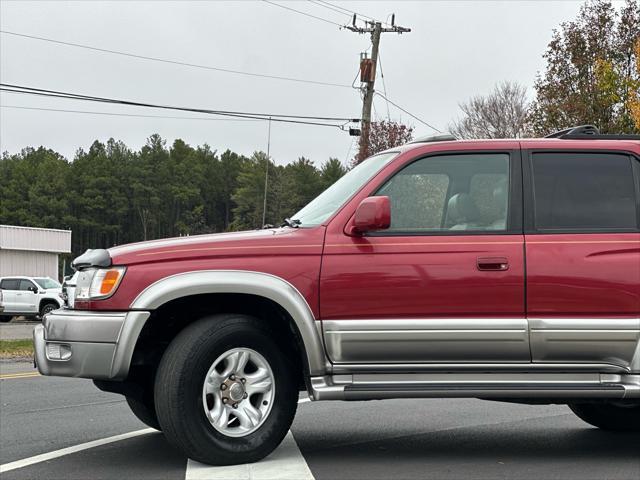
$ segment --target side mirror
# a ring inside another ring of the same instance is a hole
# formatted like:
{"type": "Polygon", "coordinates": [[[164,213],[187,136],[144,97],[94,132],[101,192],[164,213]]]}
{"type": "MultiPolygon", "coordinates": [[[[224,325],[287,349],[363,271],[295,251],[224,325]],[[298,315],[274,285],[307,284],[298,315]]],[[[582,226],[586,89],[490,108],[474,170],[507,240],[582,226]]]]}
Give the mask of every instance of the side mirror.
{"type": "Polygon", "coordinates": [[[372,196],[364,199],[358,206],[355,213],[352,229],[352,233],[357,234],[365,233],[370,231],[383,230],[389,228],[391,221],[391,210],[389,196],[372,196]]]}
{"type": "Polygon", "coordinates": [[[38,293],[38,289],[36,287],[32,286],[27,288],[29,289],[28,290],[32,292],[37,294],[38,293]]]}

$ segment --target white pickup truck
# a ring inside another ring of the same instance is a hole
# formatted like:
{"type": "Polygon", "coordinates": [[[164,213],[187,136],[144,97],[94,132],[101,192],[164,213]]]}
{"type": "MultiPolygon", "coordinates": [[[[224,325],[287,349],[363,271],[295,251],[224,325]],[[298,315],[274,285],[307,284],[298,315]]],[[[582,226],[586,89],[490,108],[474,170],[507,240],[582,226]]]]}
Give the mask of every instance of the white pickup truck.
{"type": "Polygon", "coordinates": [[[63,303],[61,285],[53,279],[46,277],[13,276],[0,278],[0,321],[6,322],[15,316],[42,316],[60,307],[63,303]]]}

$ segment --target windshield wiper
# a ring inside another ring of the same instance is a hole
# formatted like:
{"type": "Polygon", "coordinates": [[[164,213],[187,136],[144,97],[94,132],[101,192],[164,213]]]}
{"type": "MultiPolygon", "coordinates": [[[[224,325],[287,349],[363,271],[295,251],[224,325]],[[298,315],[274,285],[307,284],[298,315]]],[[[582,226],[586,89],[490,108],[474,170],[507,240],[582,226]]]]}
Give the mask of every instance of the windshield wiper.
{"type": "Polygon", "coordinates": [[[300,220],[296,219],[285,218],[282,224],[281,223],[281,227],[287,226],[293,228],[298,228],[301,224],[302,223],[300,220]]]}

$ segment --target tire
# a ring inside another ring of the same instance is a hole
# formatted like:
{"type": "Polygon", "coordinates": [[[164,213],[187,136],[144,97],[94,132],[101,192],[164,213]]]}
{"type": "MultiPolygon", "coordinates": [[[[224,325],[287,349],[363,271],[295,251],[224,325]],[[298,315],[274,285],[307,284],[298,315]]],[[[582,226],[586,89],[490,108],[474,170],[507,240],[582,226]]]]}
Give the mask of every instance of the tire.
{"type": "Polygon", "coordinates": [[[275,335],[264,321],[245,315],[230,314],[207,317],[197,321],[182,330],[169,346],[161,360],[155,380],[155,402],[159,423],[168,441],[193,460],[212,465],[230,465],[254,462],[264,458],[278,446],[288,431],[296,412],[298,396],[299,362],[295,363],[290,346],[277,344],[275,335]],[[264,385],[247,373],[254,359],[258,362],[264,361],[262,370],[259,364],[254,375],[268,370],[270,386],[266,393],[253,393],[233,405],[233,411],[222,396],[251,391],[264,385]],[[238,368],[238,377],[228,374],[234,368],[228,360],[236,351],[251,352],[251,360],[245,362],[246,367],[238,368]],[[249,426],[254,423],[253,414],[234,417],[234,412],[245,412],[252,407],[263,412],[253,430],[237,434],[238,429],[245,428],[240,418],[250,419],[249,426]],[[223,424],[214,427],[210,419],[217,407],[224,413],[220,415],[223,424]],[[225,378],[224,382],[234,381],[225,393],[217,378],[225,378]],[[243,381],[246,391],[236,385],[238,378],[243,381]],[[225,367],[221,373],[215,370],[216,364],[225,367]],[[213,389],[213,393],[206,393],[207,388],[213,389]],[[205,384],[205,379],[213,380],[205,384]]]}
{"type": "Polygon", "coordinates": [[[586,422],[603,430],[616,431],[640,431],[640,404],[630,405],[618,405],[607,403],[585,403],[581,404],[570,404],[569,407],[579,418],[586,422]]]}
{"type": "Polygon", "coordinates": [[[126,401],[132,412],[139,420],[148,426],[157,430],[161,430],[155,410],[153,402],[145,402],[129,396],[126,396],[126,401]]]}
{"type": "Polygon", "coordinates": [[[0,322],[3,323],[7,323],[11,321],[13,317],[8,315],[2,315],[4,316],[0,316],[0,322]]]}
{"type": "Polygon", "coordinates": [[[39,315],[40,319],[43,319],[46,314],[50,312],[59,308],[58,304],[54,302],[46,302],[41,305],[39,315]]]}

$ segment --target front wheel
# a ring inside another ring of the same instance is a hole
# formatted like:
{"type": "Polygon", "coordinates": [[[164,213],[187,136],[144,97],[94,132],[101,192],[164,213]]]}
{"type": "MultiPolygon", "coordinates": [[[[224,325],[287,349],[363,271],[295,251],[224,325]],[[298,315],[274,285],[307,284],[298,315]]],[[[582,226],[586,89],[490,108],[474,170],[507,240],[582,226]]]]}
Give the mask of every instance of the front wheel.
{"type": "Polygon", "coordinates": [[[265,457],[279,445],[291,425],[297,406],[298,388],[298,371],[286,346],[278,345],[275,341],[276,336],[264,321],[244,315],[216,315],[198,321],[184,329],[169,346],[160,363],[155,382],[155,402],[159,423],[168,440],[193,460],[213,465],[227,465],[255,462],[265,457]]]}
{"type": "Polygon", "coordinates": [[[570,409],[582,420],[592,425],[605,430],[618,431],[640,431],[640,403],[631,404],[627,403],[614,404],[614,403],[578,403],[569,405],[570,409]]]}
{"type": "Polygon", "coordinates": [[[45,315],[49,313],[54,310],[58,309],[60,307],[55,303],[51,302],[47,302],[42,305],[40,309],[39,315],[41,319],[43,319],[45,315]]]}

